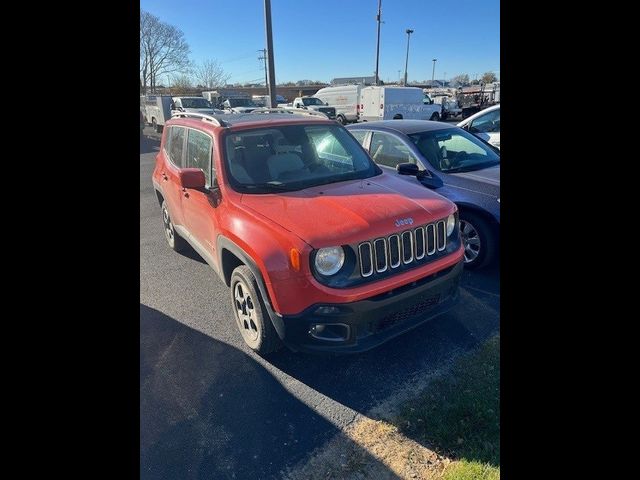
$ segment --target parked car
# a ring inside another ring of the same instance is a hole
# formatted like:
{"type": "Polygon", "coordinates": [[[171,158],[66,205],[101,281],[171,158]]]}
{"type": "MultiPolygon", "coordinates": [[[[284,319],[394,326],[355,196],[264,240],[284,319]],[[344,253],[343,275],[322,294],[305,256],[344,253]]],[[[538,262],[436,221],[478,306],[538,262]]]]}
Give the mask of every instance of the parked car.
{"type": "Polygon", "coordinates": [[[469,117],[456,125],[470,132],[488,142],[499,149],[500,147],[500,104],[485,109],[469,117]]]}
{"type": "Polygon", "coordinates": [[[291,104],[283,105],[281,104],[277,107],[285,108],[309,110],[322,113],[330,119],[336,119],[336,108],[329,106],[324,102],[318,98],[307,96],[303,97],[296,97],[291,104]]]}
{"type": "Polygon", "coordinates": [[[421,183],[455,202],[459,210],[462,239],[465,247],[465,266],[472,269],[488,265],[494,259],[498,252],[500,213],[500,151],[459,127],[436,122],[413,120],[391,120],[352,125],[346,127],[369,153],[374,161],[389,173],[397,172],[412,186],[421,183]]]}
{"type": "Polygon", "coordinates": [[[170,105],[171,113],[172,115],[178,112],[190,112],[211,115],[224,113],[222,110],[216,109],[210,101],[203,97],[174,96],[170,105]]]}
{"type": "Polygon", "coordinates": [[[190,118],[185,112],[184,118],[174,117],[165,126],[152,180],[161,209],[164,233],[169,247],[179,252],[189,243],[227,285],[235,320],[245,344],[262,355],[275,350],[283,343],[294,350],[336,352],[365,351],[447,311],[457,302],[463,255],[455,204],[418,184],[412,185],[378,167],[345,128],[334,121],[313,116],[274,113],[225,115],[190,118]]]}

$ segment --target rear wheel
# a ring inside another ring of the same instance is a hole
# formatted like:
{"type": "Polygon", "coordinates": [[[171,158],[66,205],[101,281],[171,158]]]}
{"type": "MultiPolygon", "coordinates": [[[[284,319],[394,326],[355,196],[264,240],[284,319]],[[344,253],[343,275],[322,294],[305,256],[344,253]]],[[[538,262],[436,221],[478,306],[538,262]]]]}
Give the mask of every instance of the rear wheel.
{"type": "Polygon", "coordinates": [[[177,252],[181,252],[185,250],[187,246],[187,244],[185,240],[177,234],[173,225],[171,219],[167,206],[166,202],[167,201],[163,200],[161,208],[162,212],[162,216],[164,227],[164,231],[167,242],[172,249],[177,252]]]}
{"type": "Polygon", "coordinates": [[[256,279],[248,266],[240,265],[233,272],[231,278],[231,293],[234,315],[237,326],[245,343],[253,350],[262,355],[276,351],[283,345],[269,318],[258,288],[256,279]]]}
{"type": "Polygon", "coordinates": [[[338,115],[336,118],[336,119],[340,124],[345,125],[347,122],[346,118],[342,115],[338,115]]]}
{"type": "Polygon", "coordinates": [[[474,212],[461,210],[460,213],[460,230],[463,246],[464,244],[464,266],[468,269],[475,269],[483,267],[491,263],[496,250],[496,236],[493,229],[487,220],[474,212]]]}

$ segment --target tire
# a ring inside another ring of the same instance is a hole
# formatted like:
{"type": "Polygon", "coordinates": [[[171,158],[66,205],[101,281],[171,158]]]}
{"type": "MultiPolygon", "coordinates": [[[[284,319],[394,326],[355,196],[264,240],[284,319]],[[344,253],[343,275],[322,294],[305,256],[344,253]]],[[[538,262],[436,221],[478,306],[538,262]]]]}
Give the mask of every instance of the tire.
{"type": "Polygon", "coordinates": [[[184,251],[187,247],[187,242],[176,232],[171,220],[168,208],[165,200],[164,199],[161,206],[165,237],[170,248],[179,253],[184,251]]]}
{"type": "Polygon", "coordinates": [[[249,347],[260,355],[264,355],[274,352],[282,347],[282,343],[276,331],[269,318],[258,288],[256,279],[248,266],[240,265],[232,273],[230,291],[233,311],[236,324],[244,341],[249,347]]]}
{"type": "Polygon", "coordinates": [[[346,125],[347,123],[347,122],[346,118],[342,115],[338,115],[336,118],[336,122],[337,121],[342,125],[346,125]]]}
{"type": "Polygon", "coordinates": [[[464,268],[472,270],[481,268],[491,264],[497,249],[497,243],[495,231],[486,219],[482,216],[472,211],[464,210],[460,210],[460,230],[463,244],[465,247],[464,268]]]}
{"type": "Polygon", "coordinates": [[[403,116],[401,114],[397,114],[395,115],[394,115],[393,119],[396,120],[403,119],[403,116]]]}
{"type": "Polygon", "coordinates": [[[430,120],[433,121],[439,121],[440,119],[440,115],[436,112],[434,112],[431,117],[430,120]]]}

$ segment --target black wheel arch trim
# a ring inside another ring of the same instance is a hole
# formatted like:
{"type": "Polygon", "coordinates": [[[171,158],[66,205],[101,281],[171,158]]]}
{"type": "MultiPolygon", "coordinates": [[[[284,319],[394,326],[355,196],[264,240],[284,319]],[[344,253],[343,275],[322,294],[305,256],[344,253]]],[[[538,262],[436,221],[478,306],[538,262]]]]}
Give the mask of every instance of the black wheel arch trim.
{"type": "Polygon", "coordinates": [[[217,239],[218,263],[219,267],[218,274],[223,282],[230,287],[230,278],[232,272],[228,272],[228,281],[223,262],[223,251],[227,250],[235,256],[251,270],[256,279],[258,287],[267,311],[269,317],[278,335],[281,339],[285,339],[285,326],[281,316],[273,308],[261,271],[253,260],[242,248],[226,237],[220,235],[217,239]]]}
{"type": "Polygon", "coordinates": [[[484,209],[479,207],[476,205],[463,202],[455,202],[458,207],[459,212],[465,210],[481,216],[490,223],[490,225],[498,229],[500,224],[491,213],[484,209]]]}

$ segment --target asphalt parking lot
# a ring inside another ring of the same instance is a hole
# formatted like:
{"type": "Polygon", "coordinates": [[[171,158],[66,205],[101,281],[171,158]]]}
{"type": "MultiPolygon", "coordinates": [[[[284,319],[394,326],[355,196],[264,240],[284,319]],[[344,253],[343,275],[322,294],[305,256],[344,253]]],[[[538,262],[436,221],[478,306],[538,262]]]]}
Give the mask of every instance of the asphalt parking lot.
{"type": "Polygon", "coordinates": [[[448,313],[371,351],[359,355],[330,357],[299,354],[282,349],[265,360],[246,348],[234,323],[229,291],[205,262],[193,250],[182,256],[170,250],[164,239],[160,210],[150,179],[158,148],[158,136],[147,127],[140,143],[140,403],[141,479],[169,479],[279,478],[283,470],[299,461],[345,427],[358,412],[365,413],[415,376],[438,368],[454,355],[472,348],[499,330],[499,264],[478,273],[464,272],[460,304],[448,313]]]}

